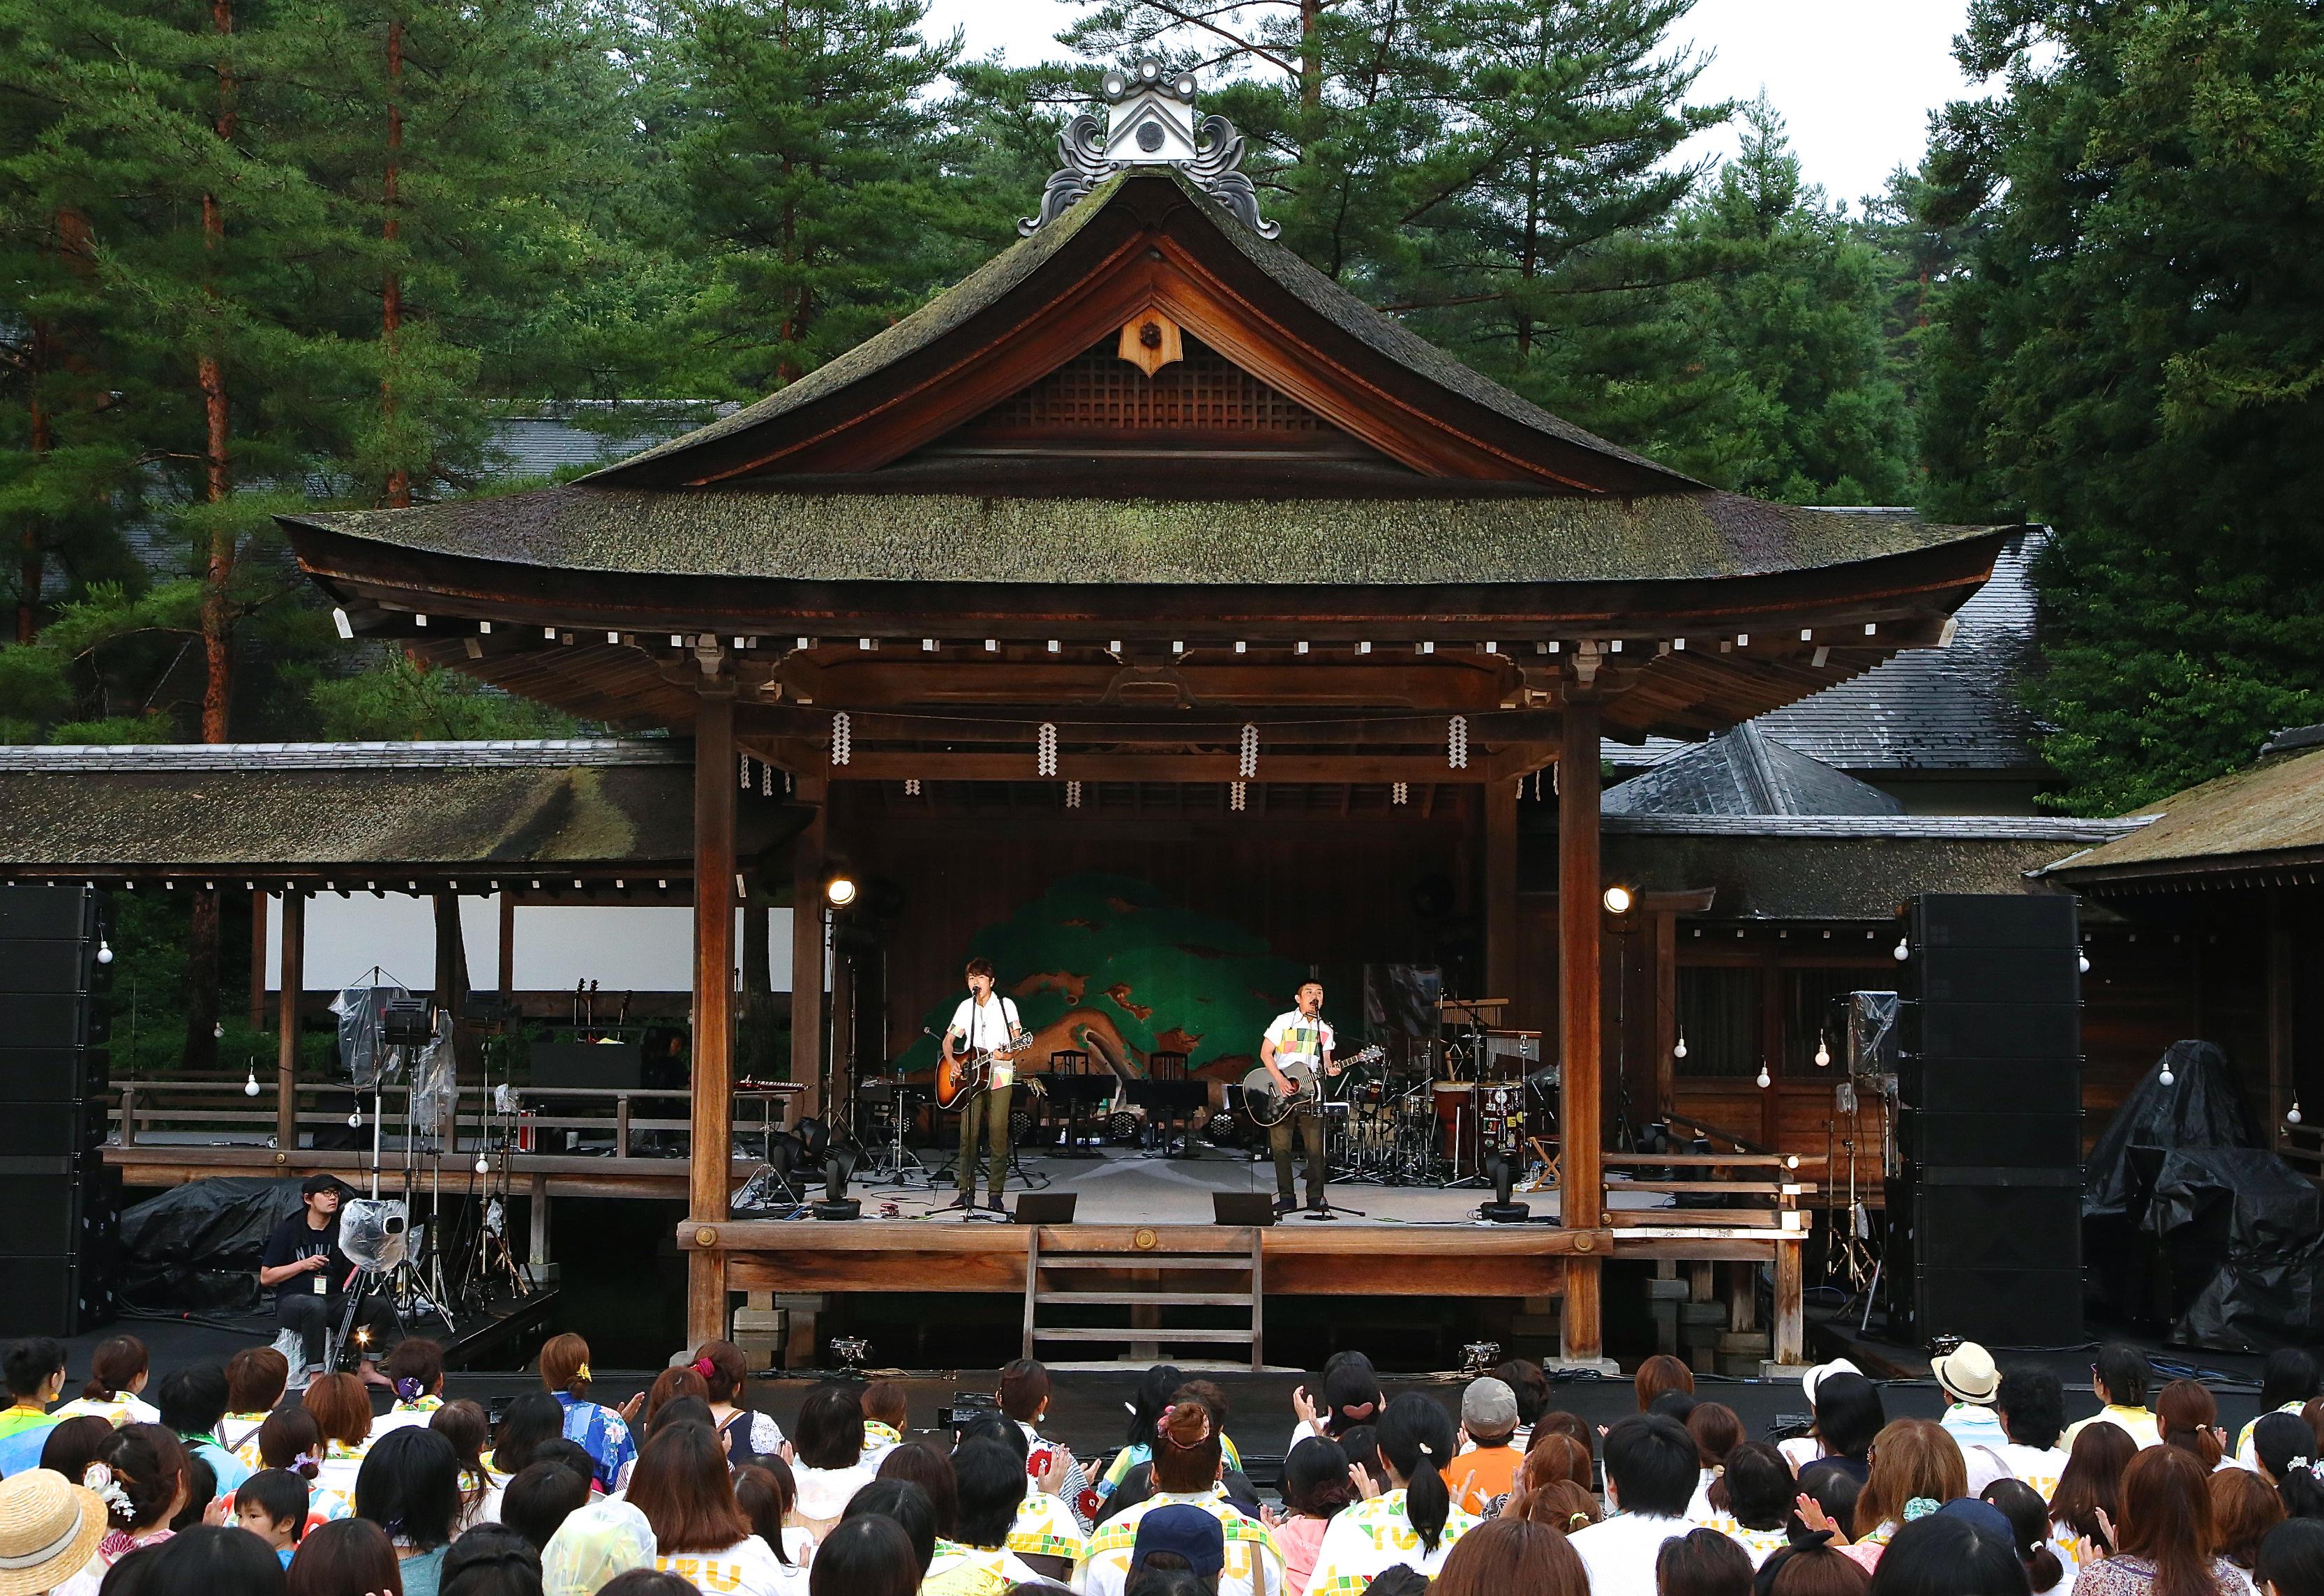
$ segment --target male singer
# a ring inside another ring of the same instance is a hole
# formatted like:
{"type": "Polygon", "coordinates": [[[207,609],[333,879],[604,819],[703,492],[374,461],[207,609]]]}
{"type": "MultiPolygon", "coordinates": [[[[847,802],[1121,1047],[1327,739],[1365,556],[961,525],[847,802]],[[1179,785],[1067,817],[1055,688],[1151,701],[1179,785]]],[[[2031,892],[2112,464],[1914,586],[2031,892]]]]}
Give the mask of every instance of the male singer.
{"type": "MultiPolygon", "coordinates": [[[[995,1213],[1005,1213],[1001,1196],[1010,1158],[1010,1112],[1013,1096],[1014,1054],[991,1060],[987,1084],[963,1100],[956,1197],[950,1208],[973,1209],[976,1186],[975,1167],[981,1115],[990,1144],[989,1208],[995,1213]]],[[[977,956],[964,966],[969,995],[958,1005],[940,1044],[946,1062],[955,1059],[955,1042],[967,1050],[1010,1050],[1025,1038],[1013,1001],[994,992],[995,969],[989,960],[977,956]]]]}
{"type": "Polygon", "coordinates": [[[1268,1027],[1259,1056],[1278,1091],[1287,1097],[1300,1094],[1296,1112],[1268,1129],[1279,1187],[1274,1207],[1279,1213],[1294,1208],[1291,1150],[1292,1126],[1296,1121],[1305,1145],[1306,1204],[1311,1212],[1323,1210],[1327,1176],[1324,1121],[1319,1101],[1320,1076],[1339,1075],[1341,1067],[1332,1060],[1335,1039],[1331,1026],[1320,1018],[1324,992],[1320,982],[1310,979],[1298,988],[1295,1009],[1277,1016],[1268,1027]],[[1298,1072],[1296,1082],[1287,1071],[1298,1072]]]}

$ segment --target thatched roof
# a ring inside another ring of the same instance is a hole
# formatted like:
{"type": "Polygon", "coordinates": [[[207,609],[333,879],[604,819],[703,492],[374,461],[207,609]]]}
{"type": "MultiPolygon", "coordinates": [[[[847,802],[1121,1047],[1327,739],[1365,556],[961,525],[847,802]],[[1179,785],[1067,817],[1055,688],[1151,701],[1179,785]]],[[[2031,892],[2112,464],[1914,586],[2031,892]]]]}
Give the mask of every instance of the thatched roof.
{"type": "Polygon", "coordinates": [[[2311,883],[2324,865],[2324,726],[2280,733],[2253,766],[2184,790],[2141,809],[2152,821],[2126,837],[2057,860],[2043,872],[2046,878],[2079,890],[2126,890],[2297,875],[2311,883]]]}

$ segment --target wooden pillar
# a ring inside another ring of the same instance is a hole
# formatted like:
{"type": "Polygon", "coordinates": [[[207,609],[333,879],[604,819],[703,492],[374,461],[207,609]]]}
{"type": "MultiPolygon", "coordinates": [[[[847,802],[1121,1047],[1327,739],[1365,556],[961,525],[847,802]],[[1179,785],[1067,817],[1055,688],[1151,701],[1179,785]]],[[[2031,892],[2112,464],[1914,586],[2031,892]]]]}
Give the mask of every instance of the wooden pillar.
{"type": "Polygon", "coordinates": [[[1803,1285],[1803,1241],[1794,1239],[1780,1239],[1775,1245],[1771,1360],[1779,1366],[1796,1366],[1804,1362],[1803,1285]]]}
{"type": "MultiPolygon", "coordinates": [[[[729,1217],[732,1080],[736,761],[732,679],[715,677],[702,683],[695,724],[694,934],[690,1134],[689,1223],[715,1223],[729,1217]]],[[[725,1336],[727,1322],[725,1257],[716,1249],[688,1249],[687,1333],[691,1344],[725,1336]]]]}
{"type": "Polygon", "coordinates": [[[463,1007],[467,975],[463,934],[456,891],[447,890],[431,893],[435,932],[435,963],[433,998],[436,1006],[458,1019],[463,1007]]]}
{"type": "Polygon", "coordinates": [[[282,895],[278,1010],[278,1056],[276,1091],[276,1142],[279,1162],[288,1163],[297,1152],[296,1088],[299,1036],[300,999],[303,984],[304,896],[298,889],[287,887],[282,895]]]}
{"type": "MultiPolygon", "coordinates": [[[[1483,909],[1485,996],[1513,1001],[1517,998],[1517,798],[1514,780],[1489,780],[1483,787],[1483,909]]],[[[1523,1014],[1514,1014],[1500,1023],[1522,1026],[1531,1023],[1523,1014]]]]}
{"type": "Polygon", "coordinates": [[[790,995],[791,1080],[806,1084],[806,1090],[798,1099],[802,1115],[818,1115],[822,1112],[825,954],[824,913],[825,815],[828,789],[826,778],[803,775],[797,778],[797,800],[815,807],[815,817],[795,841],[792,906],[792,983],[790,995]]]}
{"type": "Polygon", "coordinates": [[[1652,1030],[1655,1056],[1653,1066],[1655,1100],[1654,1112],[1658,1118],[1674,1109],[1674,1051],[1678,1032],[1676,979],[1677,917],[1674,911],[1658,910],[1649,917],[1653,980],[1654,1021],[1652,1030]]]}
{"type": "MultiPolygon", "coordinates": [[[[1569,698],[1564,709],[1558,767],[1559,828],[1559,934],[1562,1176],[1561,1222],[1569,1229],[1598,1229],[1603,1220],[1601,1072],[1601,965],[1600,715],[1595,700],[1569,698]]],[[[1602,1356],[1602,1259],[1592,1253],[1569,1255],[1562,1319],[1563,1356],[1571,1360],[1595,1360],[1602,1356]]]]}
{"type": "Polygon", "coordinates": [[[2295,963],[2292,927],[2281,888],[2268,892],[2267,918],[2267,1091],[2269,1146],[2280,1147],[2284,1128],[2283,1114],[2298,1095],[2294,1052],[2295,1007],[2295,963]]]}
{"type": "Polygon", "coordinates": [[[498,897],[497,989],[503,1016],[507,1014],[514,986],[514,960],[513,936],[516,902],[513,890],[503,890],[498,897]]]}
{"type": "Polygon", "coordinates": [[[254,1031],[263,1030],[265,1023],[265,973],[267,946],[267,910],[268,896],[263,889],[252,891],[252,936],[250,965],[249,1024],[254,1031]]]}

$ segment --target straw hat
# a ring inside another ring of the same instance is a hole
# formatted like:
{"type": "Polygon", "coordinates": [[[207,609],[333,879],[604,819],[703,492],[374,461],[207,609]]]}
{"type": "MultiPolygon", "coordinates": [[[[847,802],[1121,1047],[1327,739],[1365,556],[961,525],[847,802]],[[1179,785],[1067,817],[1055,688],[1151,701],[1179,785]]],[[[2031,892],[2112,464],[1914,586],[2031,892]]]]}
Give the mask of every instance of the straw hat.
{"type": "Polygon", "coordinates": [[[1981,1406],[1995,1401],[2000,1378],[1989,1352],[1978,1343],[1965,1341],[1954,1352],[1931,1359],[1932,1370],[1940,1385],[1954,1400],[1981,1406]]]}
{"type": "Polygon", "coordinates": [[[78,1574],[90,1561],[108,1528],[108,1512],[104,1501],[93,1492],[74,1485],[55,1471],[35,1468],[0,1481],[0,1596],[27,1596],[46,1591],[78,1574]]]}

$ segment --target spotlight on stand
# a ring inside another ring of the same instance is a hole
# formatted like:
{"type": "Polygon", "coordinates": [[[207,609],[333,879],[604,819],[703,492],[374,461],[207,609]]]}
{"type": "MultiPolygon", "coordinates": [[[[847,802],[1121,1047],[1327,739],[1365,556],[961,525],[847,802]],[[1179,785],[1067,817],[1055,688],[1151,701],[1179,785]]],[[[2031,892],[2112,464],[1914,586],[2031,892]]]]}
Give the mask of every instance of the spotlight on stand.
{"type": "Polygon", "coordinates": [[[1516,1175],[1515,1160],[1504,1155],[1493,1160],[1492,1168],[1495,1201],[1480,1205],[1480,1216],[1487,1222],[1498,1223],[1523,1222],[1529,1218],[1529,1205],[1513,1201],[1514,1185],[1516,1175]]]}
{"type": "Polygon", "coordinates": [[[859,888],[855,881],[845,872],[834,874],[826,882],[825,890],[826,900],[833,908],[844,908],[853,903],[858,896],[859,888]]]}
{"type": "Polygon", "coordinates": [[[853,1150],[835,1147],[825,1160],[825,1197],[813,1204],[814,1216],[819,1220],[835,1221],[855,1220],[861,1216],[861,1202],[845,1196],[845,1190],[856,1161],[853,1150]]]}
{"type": "Polygon", "coordinates": [[[1620,882],[1606,886],[1602,895],[1602,902],[1607,912],[1618,917],[1628,913],[1635,902],[1635,897],[1631,889],[1620,882]]]}

